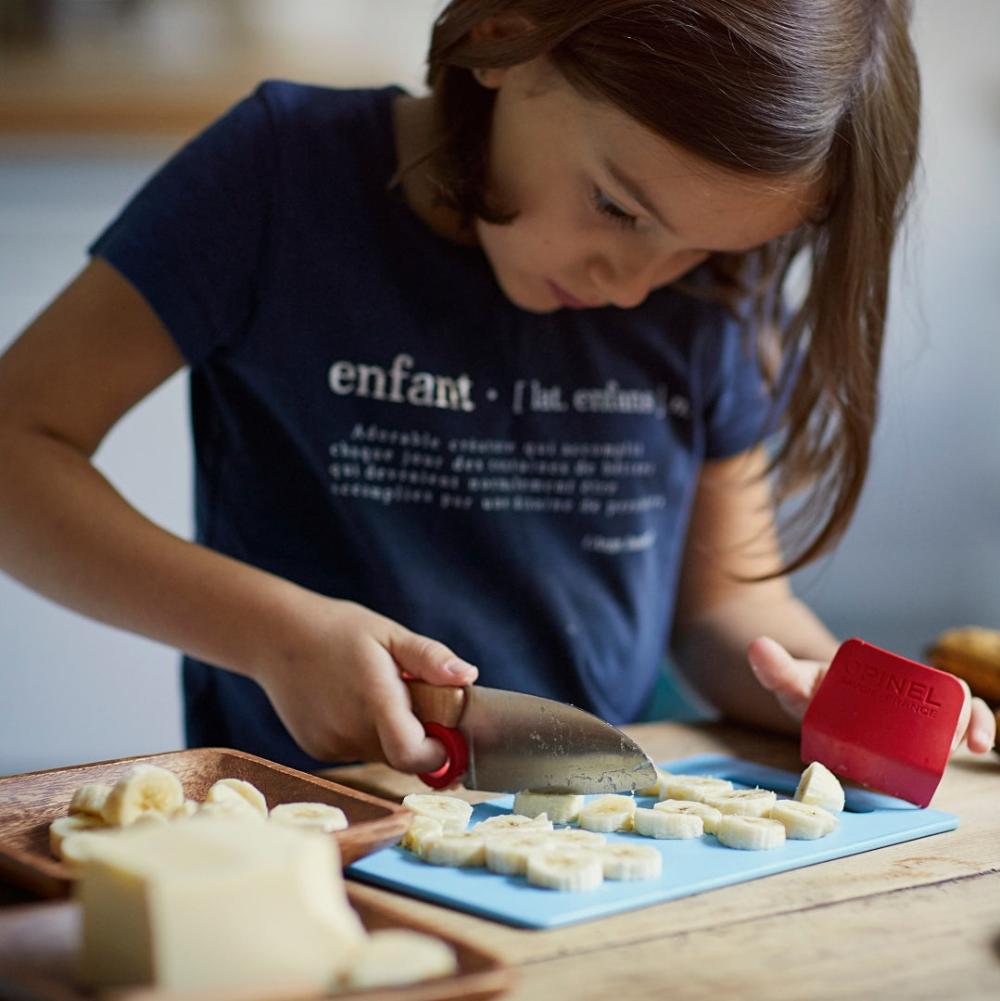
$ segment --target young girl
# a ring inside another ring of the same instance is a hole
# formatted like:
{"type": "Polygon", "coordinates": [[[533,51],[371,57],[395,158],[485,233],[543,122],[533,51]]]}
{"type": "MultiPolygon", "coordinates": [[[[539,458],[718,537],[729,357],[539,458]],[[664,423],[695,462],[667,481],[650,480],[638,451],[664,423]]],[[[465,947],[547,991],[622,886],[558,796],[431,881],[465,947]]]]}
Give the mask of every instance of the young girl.
{"type": "MultiPolygon", "coordinates": [[[[888,0],[795,4],[782,0],[452,0],[433,27],[428,97],[267,83],[170,160],[93,244],[91,262],[0,361],[0,560],[24,583],[82,612],[182,649],[188,742],[238,747],[303,768],[350,758],[382,759],[410,772],[435,769],[443,753],[410,712],[401,670],[442,686],[482,682],[572,702],[619,723],[641,715],[668,647],[679,669],[729,717],[781,729],[801,715],[837,643],[791,592],[786,573],[830,548],[847,527],[865,476],[875,414],[890,257],[916,158],[918,85],[904,2],[888,0]],[[196,459],[196,543],[167,534],[128,505],[89,463],[103,436],[127,410],[183,365],[189,366],[196,459]],[[774,504],[806,483],[790,550],[778,545],[774,504]],[[782,298],[792,261],[804,257],[808,282],[797,303],[782,298]]],[[[983,703],[969,699],[959,733],[976,752],[993,745],[993,720],[983,703]]]]}

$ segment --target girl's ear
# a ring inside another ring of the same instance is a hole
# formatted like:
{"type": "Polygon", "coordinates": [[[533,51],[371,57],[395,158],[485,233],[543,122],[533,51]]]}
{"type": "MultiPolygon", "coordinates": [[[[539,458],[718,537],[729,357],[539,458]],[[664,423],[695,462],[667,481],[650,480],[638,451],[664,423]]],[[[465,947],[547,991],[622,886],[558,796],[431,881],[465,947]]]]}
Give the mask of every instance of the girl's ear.
{"type": "MultiPolygon", "coordinates": [[[[502,42],[529,33],[532,29],[532,23],[521,14],[512,13],[492,16],[474,25],[470,32],[473,43],[484,44],[502,42]]],[[[474,74],[479,83],[486,88],[495,89],[500,87],[508,72],[508,67],[484,67],[474,70],[474,74]]]]}

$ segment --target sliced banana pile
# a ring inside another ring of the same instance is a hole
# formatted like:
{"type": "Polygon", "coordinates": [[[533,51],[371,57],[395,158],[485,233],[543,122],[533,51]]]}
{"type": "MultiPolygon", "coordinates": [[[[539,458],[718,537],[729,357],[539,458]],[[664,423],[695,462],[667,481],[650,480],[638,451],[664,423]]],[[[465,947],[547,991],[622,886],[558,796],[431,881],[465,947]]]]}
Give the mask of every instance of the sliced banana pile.
{"type": "Polygon", "coordinates": [[[201,802],[186,797],[181,780],[170,770],[147,764],[137,764],[128,768],[114,784],[87,783],[75,790],[68,807],[67,815],[56,819],[49,827],[50,850],[55,857],[71,863],[80,861],[91,838],[105,831],[141,824],[161,824],[187,817],[221,817],[249,822],[268,822],[329,832],[345,829],[349,821],[342,810],[329,804],[309,802],[281,803],[269,808],[264,794],[250,782],[236,778],[222,778],[212,785],[201,802]]]}
{"type": "Polygon", "coordinates": [[[608,841],[605,835],[627,833],[658,840],[690,840],[712,835],[724,847],[740,850],[774,850],[791,840],[811,840],[829,835],[839,824],[834,813],[844,809],[844,793],[837,777],[817,761],[804,769],[793,800],[779,799],[774,791],[763,789],[735,789],[729,780],[700,775],[674,775],[658,769],[657,783],[637,793],[658,799],[651,807],[640,807],[633,796],[607,794],[588,797],[524,790],[515,797],[512,814],[491,817],[469,827],[472,805],[458,797],[436,793],[411,793],[402,801],[416,816],[399,844],[431,865],[461,867],[484,867],[497,874],[525,877],[530,884],[574,893],[597,888],[606,880],[643,880],[660,878],[664,856],[659,848],[629,840],[608,841]],[[577,826],[555,827],[553,821],[577,826]]]}

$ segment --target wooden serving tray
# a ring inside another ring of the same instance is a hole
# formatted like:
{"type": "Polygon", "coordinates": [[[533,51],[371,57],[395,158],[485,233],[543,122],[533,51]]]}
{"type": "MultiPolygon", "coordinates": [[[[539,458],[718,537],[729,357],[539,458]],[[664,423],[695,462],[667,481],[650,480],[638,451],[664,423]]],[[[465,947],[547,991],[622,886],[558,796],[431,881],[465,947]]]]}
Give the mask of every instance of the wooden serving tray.
{"type": "Polygon", "coordinates": [[[368,930],[399,927],[434,935],[455,948],[459,970],[452,976],[406,986],[320,995],[278,988],[176,993],[139,987],[96,993],[81,988],[76,982],[75,969],[80,930],[79,905],[70,901],[51,901],[10,907],[0,911],[0,997],[39,1001],[311,1001],[322,996],[341,1001],[485,1001],[510,989],[518,974],[489,953],[468,942],[362,897],[347,883],[348,897],[368,930]]]}
{"type": "Polygon", "coordinates": [[[66,814],[72,795],[79,786],[92,781],[113,784],[129,766],[139,763],[156,765],[173,771],[181,781],[187,797],[202,802],[210,786],[221,778],[238,778],[253,783],[264,795],[270,808],[281,803],[302,801],[321,802],[342,808],[349,820],[349,828],[334,833],[345,865],[399,840],[409,825],[411,813],[400,805],[245,752],[222,748],[201,748],[70,766],[0,778],[0,877],[46,897],[66,896],[73,880],[72,870],[50,854],[47,829],[53,820],[66,814]]]}

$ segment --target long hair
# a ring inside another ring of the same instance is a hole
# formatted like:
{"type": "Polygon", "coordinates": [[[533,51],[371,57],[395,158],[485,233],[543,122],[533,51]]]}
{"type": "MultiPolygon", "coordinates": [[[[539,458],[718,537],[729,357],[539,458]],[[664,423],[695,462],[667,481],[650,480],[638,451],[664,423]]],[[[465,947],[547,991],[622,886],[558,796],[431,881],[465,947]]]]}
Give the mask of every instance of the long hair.
{"type": "Polygon", "coordinates": [[[784,541],[794,543],[782,573],[799,568],[830,549],[843,534],[856,508],[867,472],[878,406],[878,385],[888,299],[891,253],[905,209],[917,159],[919,120],[919,76],[909,34],[910,0],[451,0],[435,22],[427,65],[440,140],[429,165],[442,199],[467,223],[478,216],[494,223],[507,220],[490,202],[486,183],[493,91],[479,85],[470,71],[479,67],[507,67],[544,55],[580,94],[612,104],[652,132],[731,172],[776,177],[814,177],[827,194],[820,217],[748,254],[715,254],[707,263],[717,294],[758,326],[758,350],[779,396],[774,359],[795,359],[795,379],[770,467],[778,503],[809,486],[803,500],[782,527],[784,541]],[[477,38],[471,29],[488,17],[517,14],[524,18],[525,30],[500,38],[477,38]],[[807,290],[791,313],[781,303],[791,266],[800,254],[808,268],[807,290]]]}

